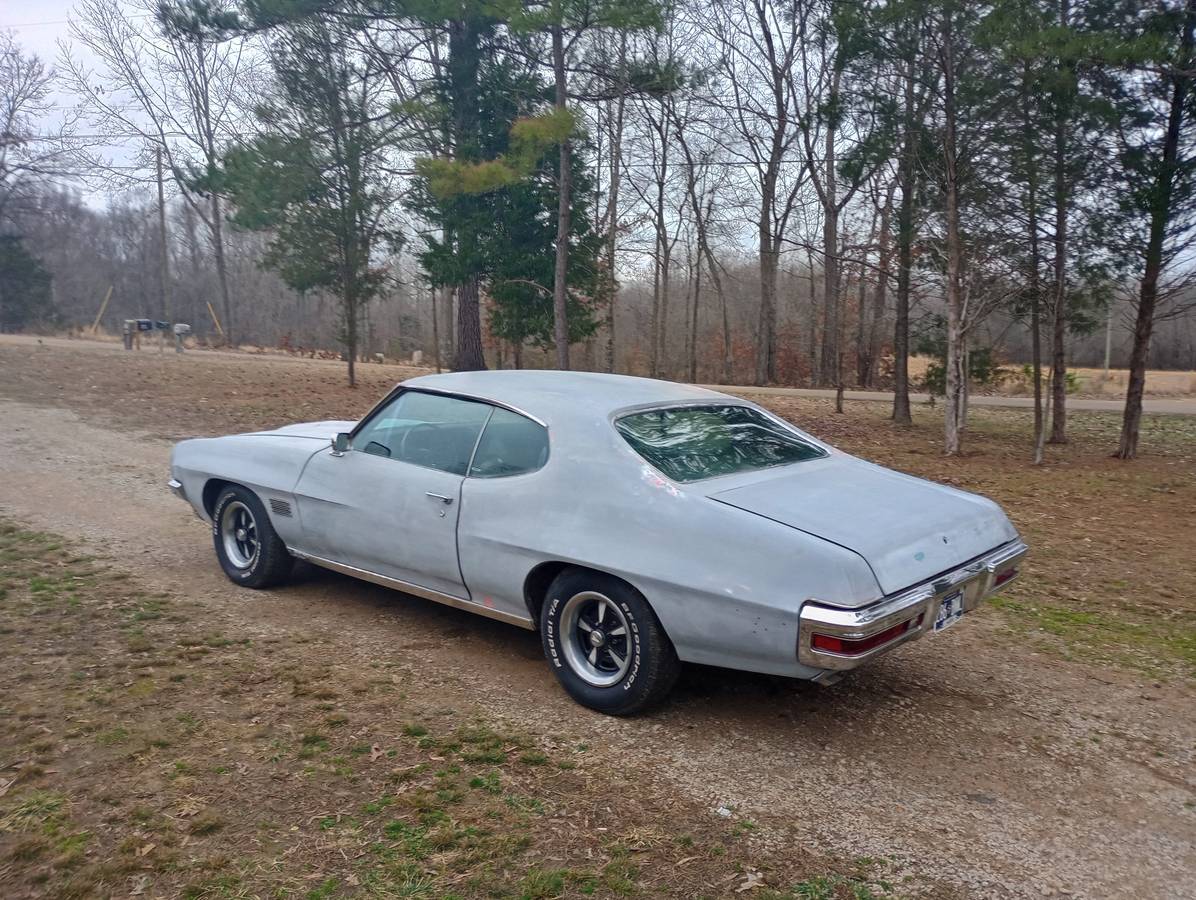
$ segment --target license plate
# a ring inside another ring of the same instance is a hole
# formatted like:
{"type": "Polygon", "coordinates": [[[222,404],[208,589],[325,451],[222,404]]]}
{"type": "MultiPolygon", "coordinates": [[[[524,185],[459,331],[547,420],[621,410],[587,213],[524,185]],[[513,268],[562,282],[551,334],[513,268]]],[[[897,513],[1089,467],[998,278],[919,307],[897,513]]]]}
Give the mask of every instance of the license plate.
{"type": "Polygon", "coordinates": [[[944,630],[957,622],[963,616],[963,591],[957,591],[941,599],[939,609],[932,629],[936,632],[944,630]]]}

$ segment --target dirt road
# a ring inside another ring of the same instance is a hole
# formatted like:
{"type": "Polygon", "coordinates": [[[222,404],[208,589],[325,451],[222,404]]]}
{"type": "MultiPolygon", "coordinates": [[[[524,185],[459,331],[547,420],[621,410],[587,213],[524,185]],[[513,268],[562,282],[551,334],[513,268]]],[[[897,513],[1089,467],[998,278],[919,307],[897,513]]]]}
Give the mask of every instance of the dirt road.
{"type": "Polygon", "coordinates": [[[688,670],[672,703],[652,716],[616,721],[580,709],[558,690],[542,661],[536,636],[318,570],[301,569],[292,587],[264,595],[237,590],[223,578],[212,556],[208,530],[164,489],[170,442],[146,434],[108,428],[65,409],[0,400],[0,512],[34,526],[83,539],[142,578],[203,599],[224,630],[259,635],[302,626],[326,631],[346,654],[396,658],[441,690],[453,690],[536,732],[577,735],[625,772],[629,791],[641,784],[699,801],[714,818],[720,805],[756,822],[758,839],[777,855],[806,850],[842,857],[883,857],[908,878],[910,893],[939,892],[967,896],[1196,897],[1196,698],[1190,681],[1157,682],[1066,662],[1021,646],[987,613],[933,640],[921,641],[831,689],[710,669],[688,670]]]}

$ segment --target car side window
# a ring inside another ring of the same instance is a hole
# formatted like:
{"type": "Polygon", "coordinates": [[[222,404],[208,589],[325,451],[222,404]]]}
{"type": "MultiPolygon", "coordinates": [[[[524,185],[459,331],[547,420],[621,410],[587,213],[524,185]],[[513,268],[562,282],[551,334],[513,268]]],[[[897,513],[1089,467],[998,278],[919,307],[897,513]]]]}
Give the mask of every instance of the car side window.
{"type": "Polygon", "coordinates": [[[371,419],[353,438],[352,446],[354,450],[465,476],[471,455],[492,408],[483,403],[416,391],[404,391],[371,419]]]}
{"type": "Polygon", "coordinates": [[[547,428],[522,415],[500,408],[496,408],[487,424],[477,447],[469,473],[470,477],[501,477],[527,473],[542,467],[548,459],[549,447],[547,428]]]}

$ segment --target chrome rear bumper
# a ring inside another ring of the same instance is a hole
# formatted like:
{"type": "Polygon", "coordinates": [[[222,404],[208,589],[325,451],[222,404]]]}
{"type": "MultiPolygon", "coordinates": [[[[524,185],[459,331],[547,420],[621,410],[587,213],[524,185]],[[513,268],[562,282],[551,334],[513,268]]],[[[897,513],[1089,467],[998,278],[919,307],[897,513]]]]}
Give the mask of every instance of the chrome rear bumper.
{"type": "Polygon", "coordinates": [[[1029,550],[1024,542],[1018,539],[931,581],[914,587],[862,609],[851,610],[825,606],[811,600],[801,609],[798,640],[798,659],[803,665],[833,671],[853,669],[870,659],[910,640],[916,639],[932,629],[942,600],[957,591],[962,591],[963,611],[971,611],[999,587],[1003,588],[1018,576],[1018,567],[1029,550]],[[850,641],[865,641],[890,630],[899,631],[889,638],[858,653],[837,653],[814,646],[814,634],[850,641]]]}

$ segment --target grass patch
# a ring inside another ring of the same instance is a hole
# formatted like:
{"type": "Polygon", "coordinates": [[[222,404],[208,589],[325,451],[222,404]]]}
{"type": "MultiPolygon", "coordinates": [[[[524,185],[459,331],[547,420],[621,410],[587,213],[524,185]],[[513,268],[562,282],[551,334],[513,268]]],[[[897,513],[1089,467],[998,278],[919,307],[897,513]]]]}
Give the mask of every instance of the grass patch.
{"type": "Polygon", "coordinates": [[[1116,610],[1097,612],[1067,606],[1021,600],[998,596],[988,602],[1002,612],[1005,623],[1012,631],[1059,650],[1069,657],[1138,670],[1153,677],[1170,672],[1196,676],[1196,617],[1178,613],[1165,617],[1148,613],[1116,610]]]}

